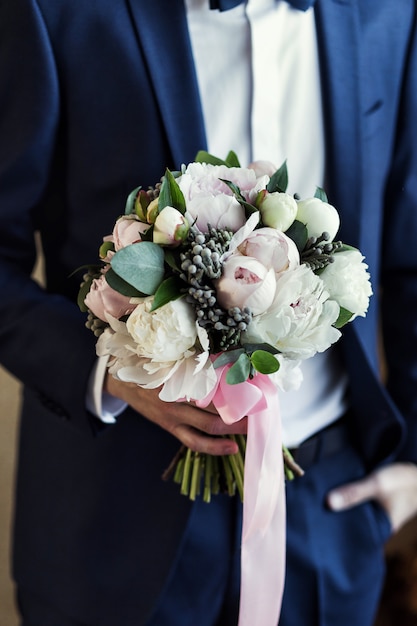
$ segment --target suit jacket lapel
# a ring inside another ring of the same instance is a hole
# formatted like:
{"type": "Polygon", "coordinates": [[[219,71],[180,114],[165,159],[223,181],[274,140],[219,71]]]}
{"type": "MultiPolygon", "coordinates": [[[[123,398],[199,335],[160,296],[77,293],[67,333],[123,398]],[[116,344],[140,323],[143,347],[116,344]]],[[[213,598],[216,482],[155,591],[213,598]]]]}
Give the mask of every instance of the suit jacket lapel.
{"type": "Polygon", "coordinates": [[[316,7],[316,18],[320,49],[319,50],[322,73],[323,104],[326,134],[326,159],[327,163],[326,186],[330,199],[342,214],[342,238],[353,245],[359,245],[361,210],[361,178],[362,174],[360,145],[362,141],[359,72],[359,32],[357,20],[357,8],[355,0],[318,0],[316,7]]]}
{"type": "Polygon", "coordinates": [[[168,0],[162,12],[160,3],[149,0],[127,0],[130,5],[134,22],[148,67],[150,76],[154,87],[175,165],[179,167],[182,163],[192,160],[198,150],[206,148],[206,139],[196,76],[192,55],[183,0],[168,0]]]}

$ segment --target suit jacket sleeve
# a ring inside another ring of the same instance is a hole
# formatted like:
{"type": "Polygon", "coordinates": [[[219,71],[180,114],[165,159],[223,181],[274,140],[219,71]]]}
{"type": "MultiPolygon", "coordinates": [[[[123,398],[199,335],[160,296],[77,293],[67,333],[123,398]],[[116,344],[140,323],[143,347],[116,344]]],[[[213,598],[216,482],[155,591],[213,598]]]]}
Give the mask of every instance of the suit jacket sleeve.
{"type": "MultiPolygon", "coordinates": [[[[35,259],[34,232],[47,222],[53,239],[55,233],[69,227],[65,222],[65,212],[58,208],[63,192],[58,183],[55,189],[50,185],[58,155],[56,150],[60,113],[60,90],[53,52],[42,16],[34,3],[0,2],[0,98],[1,106],[0,129],[0,335],[0,357],[3,364],[26,385],[36,391],[51,410],[89,429],[87,414],[84,409],[87,378],[95,359],[94,338],[84,327],[84,320],[69,294],[75,294],[77,279],[66,278],[50,294],[30,278],[35,259]]],[[[56,263],[61,263],[57,254],[56,263]]]]}

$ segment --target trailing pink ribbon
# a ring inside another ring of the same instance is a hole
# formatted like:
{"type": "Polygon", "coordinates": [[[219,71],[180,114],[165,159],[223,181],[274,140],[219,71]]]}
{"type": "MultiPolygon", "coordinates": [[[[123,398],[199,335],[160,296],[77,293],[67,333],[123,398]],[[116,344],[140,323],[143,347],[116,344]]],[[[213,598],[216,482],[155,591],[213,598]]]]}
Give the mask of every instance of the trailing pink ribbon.
{"type": "Polygon", "coordinates": [[[216,369],[218,380],[213,392],[197,405],[203,407],[213,402],[225,424],[231,424],[248,415],[247,445],[245,459],[243,517],[241,558],[241,581],[239,626],[277,626],[281,607],[285,576],[285,552],[286,532],[285,495],[281,424],[277,388],[268,376],[260,374],[237,385],[231,385],[226,382],[226,375],[230,365],[216,369]]]}

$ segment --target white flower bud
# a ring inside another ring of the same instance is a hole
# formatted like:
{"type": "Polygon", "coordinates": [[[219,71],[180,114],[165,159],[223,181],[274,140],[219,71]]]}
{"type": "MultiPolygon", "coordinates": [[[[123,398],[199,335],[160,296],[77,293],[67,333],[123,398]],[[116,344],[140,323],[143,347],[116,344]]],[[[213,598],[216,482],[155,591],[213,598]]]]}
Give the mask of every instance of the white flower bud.
{"type": "Polygon", "coordinates": [[[294,198],[290,195],[286,193],[277,192],[265,193],[259,203],[259,208],[261,215],[263,224],[278,230],[284,232],[292,225],[297,213],[297,204],[294,198]]]}
{"type": "Polygon", "coordinates": [[[306,225],[309,237],[320,237],[326,231],[330,236],[330,241],[333,241],[339,229],[340,223],[339,215],[336,209],[331,205],[317,198],[311,198],[297,202],[298,207],[296,219],[306,225]]]}
{"type": "Polygon", "coordinates": [[[170,206],[166,206],[157,216],[154,223],[153,240],[156,244],[175,247],[185,240],[189,231],[189,224],[186,218],[176,209],[170,206]]]}

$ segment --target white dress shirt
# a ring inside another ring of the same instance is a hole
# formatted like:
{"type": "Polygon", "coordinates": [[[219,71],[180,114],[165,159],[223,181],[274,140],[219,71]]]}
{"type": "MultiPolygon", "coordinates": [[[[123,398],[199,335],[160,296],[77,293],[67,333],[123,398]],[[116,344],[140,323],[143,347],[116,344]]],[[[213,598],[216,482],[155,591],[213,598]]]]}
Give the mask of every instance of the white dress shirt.
{"type": "MultiPolygon", "coordinates": [[[[272,0],[251,0],[228,11],[210,10],[208,0],[185,0],[188,24],[198,80],[209,152],[223,158],[233,149],[244,166],[257,159],[273,161],[278,167],[286,159],[289,172],[289,192],[305,197],[313,196],[317,186],[323,186],[325,161],[320,80],[314,14],[313,8],[303,12],[292,8],[287,2],[272,0]]],[[[282,414],[284,443],[291,448],[336,419],[345,411],[346,377],[333,348],[302,363],[304,381],[298,391],[281,393],[280,400],[282,414]]],[[[104,370],[103,364],[99,364],[95,383],[95,413],[110,422],[118,411],[114,405],[101,405],[101,382],[104,370]]]]}

